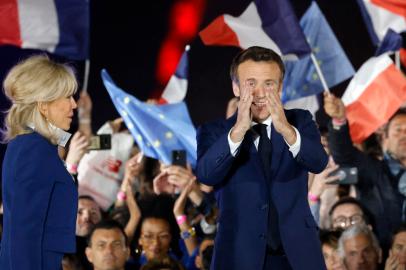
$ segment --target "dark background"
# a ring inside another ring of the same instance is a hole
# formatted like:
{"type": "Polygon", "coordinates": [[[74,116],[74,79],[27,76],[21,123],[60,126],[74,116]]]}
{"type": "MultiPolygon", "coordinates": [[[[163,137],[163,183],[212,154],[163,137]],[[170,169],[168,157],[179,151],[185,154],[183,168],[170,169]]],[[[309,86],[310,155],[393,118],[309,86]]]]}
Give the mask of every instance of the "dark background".
{"type": "MultiPolygon", "coordinates": [[[[157,56],[163,39],[168,31],[169,11],[175,1],[146,1],[141,4],[137,1],[119,1],[95,0],[91,3],[90,60],[90,74],[88,91],[93,101],[93,130],[96,131],[104,122],[119,117],[100,79],[100,70],[105,67],[118,85],[141,100],[146,100],[153,91],[163,90],[156,78],[157,56]]],[[[232,96],[231,84],[228,75],[228,69],[232,58],[240,49],[232,47],[205,47],[198,37],[191,42],[189,73],[189,83],[186,101],[193,122],[197,126],[206,121],[224,116],[227,102],[232,96]]],[[[373,55],[375,49],[372,45],[357,4],[355,0],[319,0],[317,2],[327,19],[355,69],[359,68],[364,61],[373,55]]],[[[244,10],[250,1],[222,0],[208,0],[204,17],[200,27],[204,27],[220,14],[225,13],[237,16],[244,10]]],[[[9,46],[1,46],[0,51],[0,76],[1,82],[11,66],[21,59],[36,52],[32,50],[22,50],[9,46]]],[[[299,19],[312,1],[309,0],[292,0],[292,4],[299,19]]],[[[77,68],[78,79],[82,81],[84,62],[68,61],[77,68]]],[[[332,89],[333,93],[341,95],[349,81],[345,81],[332,89]]],[[[5,112],[9,105],[2,92],[0,96],[0,109],[5,112]]],[[[0,144],[0,161],[6,146],[0,144]]],[[[318,121],[324,126],[325,119],[321,114],[318,121]]],[[[78,123],[73,123],[73,130],[78,123]]]]}

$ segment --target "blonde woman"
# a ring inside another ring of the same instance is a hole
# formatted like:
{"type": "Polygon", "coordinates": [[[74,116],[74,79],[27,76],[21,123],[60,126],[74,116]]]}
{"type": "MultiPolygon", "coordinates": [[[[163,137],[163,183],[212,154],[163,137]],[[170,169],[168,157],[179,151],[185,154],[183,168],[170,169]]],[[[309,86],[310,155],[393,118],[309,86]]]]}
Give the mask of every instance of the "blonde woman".
{"type": "Polygon", "coordinates": [[[8,143],[7,149],[3,163],[2,190],[4,209],[3,221],[4,225],[0,253],[0,265],[2,270],[17,269],[32,270],[36,269],[49,270],[61,269],[61,263],[64,253],[70,253],[75,252],[75,226],[78,196],[76,186],[73,179],[66,170],[63,162],[58,155],[58,146],[64,146],[71,135],[65,131],[69,129],[76,104],[72,96],[76,92],[77,83],[72,69],[65,65],[56,63],[45,56],[32,56],[12,68],[5,79],[3,85],[6,96],[11,100],[12,105],[7,114],[3,134],[3,142],[8,143]]]}

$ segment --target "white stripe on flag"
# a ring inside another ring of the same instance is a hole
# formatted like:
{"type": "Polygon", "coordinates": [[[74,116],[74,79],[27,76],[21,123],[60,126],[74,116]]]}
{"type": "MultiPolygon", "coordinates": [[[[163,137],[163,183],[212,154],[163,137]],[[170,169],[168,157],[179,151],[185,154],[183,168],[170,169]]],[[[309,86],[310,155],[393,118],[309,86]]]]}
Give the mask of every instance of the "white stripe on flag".
{"type": "Polygon", "coordinates": [[[364,63],[355,75],[351,81],[342,97],[343,103],[347,106],[357,100],[367,88],[376,78],[380,74],[391,65],[393,65],[393,62],[388,55],[384,54],[377,57],[373,57],[364,63]]]}
{"type": "Polygon", "coordinates": [[[313,120],[316,120],[315,116],[317,111],[319,110],[319,105],[318,100],[316,95],[310,95],[312,96],[308,96],[293,100],[291,100],[285,103],[284,106],[285,109],[302,109],[307,110],[312,114],[313,120]]]}
{"type": "Polygon", "coordinates": [[[260,46],[272,49],[280,55],[282,55],[280,49],[272,39],[263,31],[262,27],[262,23],[255,4],[252,2],[243,13],[239,17],[235,17],[225,14],[224,17],[224,21],[236,34],[240,44],[240,47],[245,48],[252,46],[260,46]]]}
{"type": "Polygon", "coordinates": [[[162,97],[163,98],[169,103],[173,103],[180,102],[185,98],[186,94],[188,81],[185,79],[181,79],[174,75],[172,75],[166,87],[163,92],[162,97]]]}
{"type": "Polygon", "coordinates": [[[59,30],[57,13],[54,1],[52,0],[18,0],[19,15],[22,44],[22,48],[34,48],[45,49],[48,51],[53,52],[59,41],[59,30]]]}
{"type": "Polygon", "coordinates": [[[386,33],[389,28],[398,33],[402,32],[406,30],[406,22],[405,18],[394,13],[371,2],[371,0],[364,0],[365,6],[368,11],[372,21],[373,27],[377,35],[379,40],[383,40],[386,33]]]}

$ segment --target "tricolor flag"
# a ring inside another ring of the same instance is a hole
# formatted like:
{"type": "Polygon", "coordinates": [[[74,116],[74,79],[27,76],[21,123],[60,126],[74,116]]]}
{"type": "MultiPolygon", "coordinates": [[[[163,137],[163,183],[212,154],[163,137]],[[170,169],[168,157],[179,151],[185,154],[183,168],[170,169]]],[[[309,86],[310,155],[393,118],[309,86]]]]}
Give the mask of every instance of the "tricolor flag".
{"type": "Polygon", "coordinates": [[[188,70],[189,62],[188,57],[189,59],[188,52],[190,47],[187,46],[178,64],[177,68],[175,72],[171,77],[161,96],[160,103],[174,103],[182,101],[185,97],[187,92],[188,80],[188,70]]]}
{"type": "MultiPolygon", "coordinates": [[[[309,8],[302,17],[300,21],[300,25],[306,37],[320,68],[328,87],[332,87],[353,76],[355,72],[353,67],[346,55],[330,26],[317,4],[313,1],[309,8]]],[[[306,56],[296,61],[286,61],[285,66],[286,70],[283,87],[282,98],[283,103],[300,98],[320,93],[324,90],[319,75],[313,62],[310,56],[306,56]]]]}
{"type": "Polygon", "coordinates": [[[69,59],[80,60],[88,58],[89,20],[89,4],[88,0],[65,0],[61,1],[53,0],[2,0],[0,3],[0,45],[12,45],[23,48],[46,50],[51,53],[63,56],[69,59]]]}
{"type": "Polygon", "coordinates": [[[384,54],[377,57],[373,57],[364,63],[354,76],[342,97],[342,99],[346,107],[346,113],[350,128],[351,139],[355,142],[360,143],[384,124],[388,121],[388,120],[406,100],[406,78],[396,67],[388,55],[384,54]]]}
{"type": "Polygon", "coordinates": [[[172,150],[186,150],[188,162],[194,167],[196,163],[196,130],[191,120],[185,102],[180,102],[171,104],[159,105],[148,104],[140,101],[132,95],[130,95],[115,85],[113,81],[106,71],[103,69],[101,75],[105,86],[117,110],[123,119],[127,127],[133,136],[137,144],[145,155],[149,157],[158,159],[167,164],[171,164],[172,154],[172,150]]]}
{"type": "Polygon", "coordinates": [[[296,59],[310,53],[310,48],[306,41],[289,1],[285,0],[255,0],[249,4],[245,10],[240,16],[236,17],[226,14],[219,16],[215,20],[199,33],[204,45],[235,46],[245,48],[252,46],[260,46],[272,49],[284,57],[284,59],[296,59]]]}
{"type": "Polygon", "coordinates": [[[406,0],[357,0],[359,5],[365,22],[373,43],[377,46],[384,38],[388,30],[391,29],[396,33],[400,33],[406,30],[406,0]]]}

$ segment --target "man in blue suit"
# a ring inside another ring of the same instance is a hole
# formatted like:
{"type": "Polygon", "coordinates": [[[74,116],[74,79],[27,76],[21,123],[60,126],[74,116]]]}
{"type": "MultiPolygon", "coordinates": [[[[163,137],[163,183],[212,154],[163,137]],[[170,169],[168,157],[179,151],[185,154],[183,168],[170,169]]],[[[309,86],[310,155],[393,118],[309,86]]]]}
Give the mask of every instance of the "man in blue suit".
{"type": "Polygon", "coordinates": [[[211,266],[213,270],[288,269],[318,270],[326,269],[321,251],[316,224],[310,211],[307,200],[308,188],[308,172],[319,173],[326,167],[328,158],[322,146],[318,130],[309,112],[302,110],[284,110],[280,98],[284,73],[284,66],[280,56],[273,51],[262,47],[251,47],[239,53],[234,59],[230,71],[234,95],[239,98],[238,112],[231,118],[206,124],[199,128],[197,137],[198,149],[198,179],[205,184],[214,186],[220,213],[213,260],[211,266]]]}

